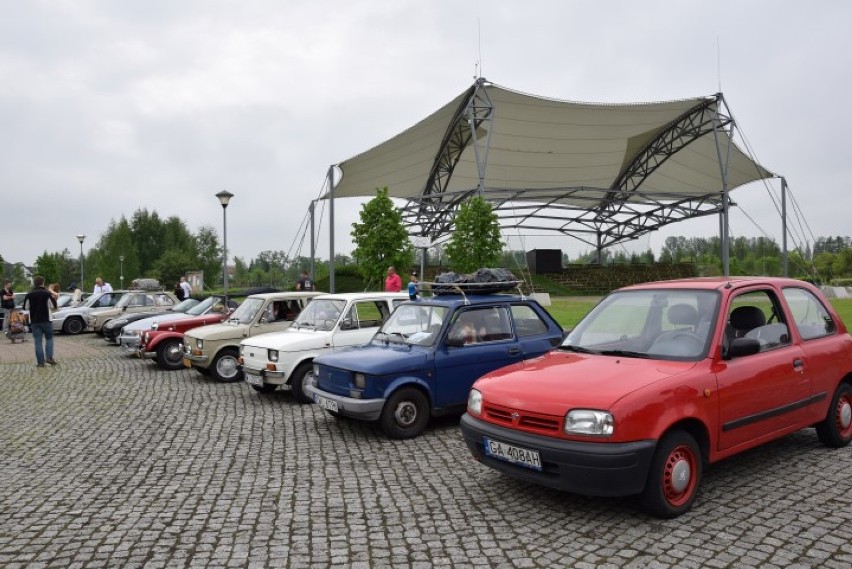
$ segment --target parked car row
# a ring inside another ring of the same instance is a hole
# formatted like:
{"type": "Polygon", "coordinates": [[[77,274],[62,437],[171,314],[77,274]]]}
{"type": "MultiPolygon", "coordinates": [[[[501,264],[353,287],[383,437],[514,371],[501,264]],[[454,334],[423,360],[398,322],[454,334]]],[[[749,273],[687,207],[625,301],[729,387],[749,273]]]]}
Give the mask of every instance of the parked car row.
{"type": "Polygon", "coordinates": [[[446,294],[414,299],[399,293],[277,293],[248,296],[233,312],[200,314],[163,319],[140,331],[138,354],[167,369],[190,368],[221,382],[246,381],[260,396],[282,388],[291,389],[295,402],[316,404],[334,418],[375,421],[389,437],[404,439],[422,435],[432,416],[461,414],[461,435],[474,459],[503,474],[540,485],[591,496],[638,496],[648,513],[664,518],[678,516],[692,507],[706,466],[802,428],[815,427],[819,440],[833,448],[852,442],[852,338],[831,305],[813,285],[788,278],[710,278],[651,283],[624,288],[609,294],[567,334],[537,301],[524,296],[497,294],[446,294]]]}

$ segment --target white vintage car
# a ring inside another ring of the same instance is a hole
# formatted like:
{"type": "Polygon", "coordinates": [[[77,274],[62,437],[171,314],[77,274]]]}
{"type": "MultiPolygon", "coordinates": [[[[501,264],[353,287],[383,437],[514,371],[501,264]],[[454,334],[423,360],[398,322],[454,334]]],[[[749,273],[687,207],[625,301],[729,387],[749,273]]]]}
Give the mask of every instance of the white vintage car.
{"type": "Polygon", "coordinates": [[[347,347],[364,344],[369,341],[382,324],[399,304],[409,299],[408,293],[360,293],[328,294],[314,299],[289,328],[282,332],[244,339],[240,345],[240,359],[245,379],[257,392],[271,392],[284,384],[292,388],[294,399],[301,403],[312,402],[303,391],[303,385],[310,381],[313,359],[321,354],[347,347]]]}
{"type": "Polygon", "coordinates": [[[185,367],[191,367],[203,375],[211,375],[216,380],[222,382],[233,382],[243,380],[242,373],[238,366],[239,346],[241,339],[283,330],[290,326],[298,313],[316,297],[325,293],[317,292],[295,292],[291,291],[251,295],[246,298],[228,319],[221,323],[206,326],[188,331],[184,336],[184,353],[183,362],[185,367]]]}

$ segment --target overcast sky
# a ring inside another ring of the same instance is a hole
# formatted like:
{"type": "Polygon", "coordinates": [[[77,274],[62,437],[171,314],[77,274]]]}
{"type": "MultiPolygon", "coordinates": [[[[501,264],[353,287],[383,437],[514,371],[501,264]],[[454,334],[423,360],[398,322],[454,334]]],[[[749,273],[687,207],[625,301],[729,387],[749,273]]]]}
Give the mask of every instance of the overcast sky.
{"type": "MultiPolygon", "coordinates": [[[[225,188],[235,195],[227,211],[229,252],[248,260],[263,250],[278,249],[308,255],[309,245],[298,233],[311,200],[321,192],[328,167],[386,140],[436,110],[472,84],[477,67],[488,81],[527,93],[575,101],[625,102],[671,100],[721,92],[760,163],[785,177],[815,235],[849,235],[852,114],[848,100],[852,78],[852,1],[629,1],[389,0],[288,2],[277,0],[174,1],[8,0],[0,16],[0,252],[7,261],[33,262],[44,250],[80,252],[76,234],[86,234],[85,249],[94,245],[109,223],[142,208],[181,217],[192,231],[207,223],[222,232],[222,210],[214,194],[225,188]]],[[[780,242],[780,222],[762,183],[739,188],[732,197],[756,223],[734,210],[730,226],[735,236],[759,236],[763,229],[780,242]]],[[[716,217],[678,223],[639,241],[637,247],[658,251],[667,235],[714,236],[719,231],[716,217]]],[[[350,253],[349,230],[363,202],[343,199],[336,207],[336,251],[350,253]]],[[[588,249],[567,238],[524,240],[508,234],[509,246],[561,248],[573,255],[588,249]]],[[[327,216],[318,235],[318,255],[328,258],[327,216]]]]}

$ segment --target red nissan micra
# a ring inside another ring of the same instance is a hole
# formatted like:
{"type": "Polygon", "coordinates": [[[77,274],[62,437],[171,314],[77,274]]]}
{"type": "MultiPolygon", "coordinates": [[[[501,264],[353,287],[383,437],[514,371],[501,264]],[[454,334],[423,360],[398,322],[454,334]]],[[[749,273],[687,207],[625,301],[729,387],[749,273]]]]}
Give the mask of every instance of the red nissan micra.
{"type": "Polygon", "coordinates": [[[628,287],[609,294],[585,317],[554,352],[489,373],[474,383],[461,424],[464,440],[477,460],[509,476],[584,495],[617,496],[638,494],[649,514],[672,518],[688,510],[695,499],[704,466],[801,429],[814,426],[819,439],[830,447],[845,447],[852,439],[852,337],[817,287],[792,279],[731,277],[658,282],[628,287]]]}

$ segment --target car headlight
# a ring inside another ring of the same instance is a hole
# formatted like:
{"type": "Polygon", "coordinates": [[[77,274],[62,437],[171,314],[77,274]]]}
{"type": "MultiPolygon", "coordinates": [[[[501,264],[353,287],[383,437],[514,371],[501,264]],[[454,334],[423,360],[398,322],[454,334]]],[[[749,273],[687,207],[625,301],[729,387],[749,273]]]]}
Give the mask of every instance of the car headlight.
{"type": "Polygon", "coordinates": [[[279,351],[277,350],[272,349],[268,349],[268,360],[271,362],[278,362],[279,358],[279,351]]]}
{"type": "Polygon", "coordinates": [[[566,434],[575,435],[610,436],[614,433],[614,422],[612,414],[605,411],[582,409],[575,409],[567,412],[564,423],[563,430],[566,434]]]}
{"type": "Polygon", "coordinates": [[[361,389],[364,389],[366,385],[366,376],[361,373],[354,373],[354,382],[355,386],[361,389]]]}
{"type": "Polygon", "coordinates": [[[476,415],[480,415],[482,408],[482,394],[476,389],[471,389],[468,399],[467,408],[469,413],[476,415]]]}
{"type": "Polygon", "coordinates": [[[146,344],[148,343],[149,335],[147,332],[141,335],[141,342],[142,344],[146,344]]]}
{"type": "Polygon", "coordinates": [[[319,376],[319,367],[317,364],[313,364],[312,369],[314,378],[318,378],[319,376]]]}
{"type": "Polygon", "coordinates": [[[151,330],[158,330],[159,326],[159,323],[157,322],[153,322],[151,325],[151,330]]]}
{"type": "Polygon", "coordinates": [[[197,339],[196,342],[196,348],[200,350],[204,349],[203,348],[203,340],[201,339],[197,339]]]}

